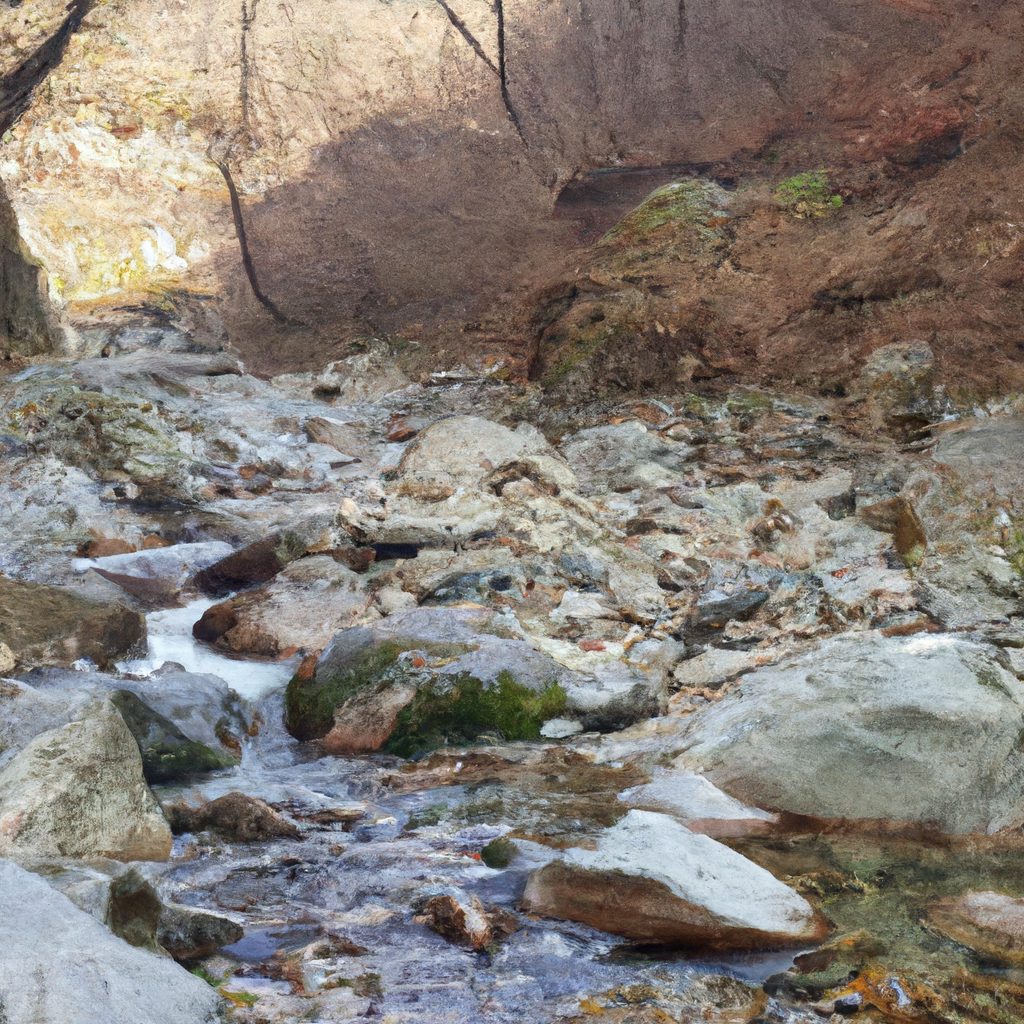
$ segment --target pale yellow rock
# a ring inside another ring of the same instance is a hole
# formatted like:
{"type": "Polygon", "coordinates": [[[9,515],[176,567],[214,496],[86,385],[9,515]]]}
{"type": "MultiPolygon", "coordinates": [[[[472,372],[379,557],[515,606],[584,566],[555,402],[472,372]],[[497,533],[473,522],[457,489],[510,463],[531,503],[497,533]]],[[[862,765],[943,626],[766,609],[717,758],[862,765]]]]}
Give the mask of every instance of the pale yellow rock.
{"type": "Polygon", "coordinates": [[[0,675],[4,675],[13,671],[16,665],[16,660],[11,650],[6,643],[0,641],[0,675]]]}

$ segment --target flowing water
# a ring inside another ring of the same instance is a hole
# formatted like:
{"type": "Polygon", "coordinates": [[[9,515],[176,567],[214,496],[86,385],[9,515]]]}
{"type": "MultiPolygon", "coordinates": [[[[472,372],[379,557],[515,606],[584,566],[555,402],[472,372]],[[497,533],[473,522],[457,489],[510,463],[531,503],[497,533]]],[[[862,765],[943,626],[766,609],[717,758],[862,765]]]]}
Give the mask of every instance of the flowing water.
{"type": "MultiPolygon", "coordinates": [[[[547,1021],[561,1014],[575,1014],[590,994],[647,984],[688,1006],[720,1001],[743,1003],[751,986],[792,965],[794,951],[751,954],[718,959],[636,948],[581,924],[521,917],[522,927],[505,941],[479,953],[453,945],[413,918],[432,895],[478,896],[483,901],[514,910],[530,871],[552,860],[558,850],[521,838],[507,868],[490,868],[479,853],[527,817],[563,827],[568,805],[525,786],[488,784],[450,785],[404,793],[388,783],[405,762],[385,756],[319,757],[311,745],[298,743],[283,728],[283,685],[294,666],[228,659],[196,645],[187,628],[210,602],[200,601],[181,609],[150,614],[150,657],[124,666],[138,673],[172,660],[194,671],[218,673],[249,699],[251,710],[263,723],[256,735],[244,738],[242,764],[191,787],[158,788],[159,799],[195,803],[237,790],[284,807],[300,822],[300,837],[233,845],[204,836],[180,835],[162,882],[165,898],[224,912],[245,923],[246,937],[205,963],[210,975],[226,978],[225,988],[259,996],[256,1007],[287,1014],[298,984],[280,979],[288,957],[302,961],[303,986],[357,994],[348,1009],[380,1014],[392,1021],[547,1021]],[[316,823],[311,817],[330,808],[363,815],[356,822],[316,823]],[[319,941],[323,948],[310,959],[308,949],[319,941]]],[[[614,807],[614,791],[604,797],[614,807]]]]}

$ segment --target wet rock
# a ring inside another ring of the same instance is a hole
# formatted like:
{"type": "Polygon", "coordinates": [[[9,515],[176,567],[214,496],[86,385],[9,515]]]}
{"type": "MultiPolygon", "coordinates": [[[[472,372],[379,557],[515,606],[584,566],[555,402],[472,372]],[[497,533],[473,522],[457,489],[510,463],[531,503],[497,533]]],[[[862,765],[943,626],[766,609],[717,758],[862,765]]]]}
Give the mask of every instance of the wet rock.
{"type": "Polygon", "coordinates": [[[159,913],[157,935],[160,946],[178,961],[208,956],[224,946],[240,941],[244,934],[243,928],[229,918],[197,908],[173,903],[164,903],[159,913]]]}
{"type": "Polygon", "coordinates": [[[261,799],[238,792],[232,792],[194,808],[179,804],[165,806],[164,810],[175,834],[208,830],[234,842],[248,842],[278,837],[295,837],[298,833],[297,827],[261,799]]]}
{"type": "MultiPolygon", "coordinates": [[[[218,676],[184,672],[179,666],[169,662],[146,677],[131,679],[117,678],[102,674],[54,669],[37,670],[32,676],[31,711],[33,715],[62,713],[75,717],[74,709],[97,693],[127,690],[134,694],[156,713],[171,722],[187,736],[222,755],[238,753],[237,737],[251,732],[252,723],[240,697],[218,676]],[[229,742],[232,733],[237,739],[229,742]]],[[[4,743],[0,737],[0,751],[4,743]]]]}
{"type": "Polygon", "coordinates": [[[75,693],[50,694],[23,680],[0,681],[0,767],[5,765],[34,738],[42,733],[61,727],[83,716],[95,695],[86,690],[75,693]]]}
{"type": "Polygon", "coordinates": [[[183,1021],[213,1024],[222,1001],[212,988],[163,956],[129,945],[40,878],[7,861],[0,861],[0,903],[5,908],[0,918],[0,1003],[9,1024],[65,1024],[69,1021],[101,1021],[107,1024],[178,1024],[183,1021]]]}
{"type": "Polygon", "coordinates": [[[266,582],[275,576],[290,562],[305,552],[309,544],[293,533],[274,535],[254,542],[196,573],[192,581],[194,586],[205,593],[218,596],[266,582]]]}
{"type": "MultiPolygon", "coordinates": [[[[300,647],[309,650],[323,650],[339,629],[378,617],[377,612],[369,613],[374,598],[363,591],[358,575],[326,554],[306,556],[285,566],[275,579],[265,585],[236,596],[231,602],[231,611],[236,621],[218,637],[218,645],[235,652],[273,656],[288,648],[300,647]]],[[[216,625],[218,629],[230,619],[225,610],[216,625]]]]}
{"type": "Polygon", "coordinates": [[[903,562],[909,567],[915,567],[920,563],[927,549],[927,539],[923,525],[914,507],[905,496],[900,495],[868,506],[862,506],[859,512],[860,518],[874,529],[891,534],[897,551],[903,562]]]}
{"type": "Polygon", "coordinates": [[[100,557],[92,553],[74,563],[79,572],[89,568],[147,605],[174,605],[193,574],[232,553],[230,545],[222,542],[210,542],[151,546],[140,551],[100,557]]]}
{"type": "Polygon", "coordinates": [[[199,619],[193,624],[192,631],[193,637],[198,640],[212,643],[235,626],[238,621],[231,601],[224,601],[205,610],[199,619]]]}
{"type": "Polygon", "coordinates": [[[456,898],[450,895],[439,895],[427,901],[416,921],[425,924],[453,944],[481,950],[510,935],[519,927],[519,922],[515,915],[495,905],[482,903],[477,896],[456,898]]]}
{"type": "Polygon", "coordinates": [[[141,614],[116,603],[98,601],[58,588],[0,577],[0,634],[18,661],[24,664],[69,665],[86,657],[101,666],[132,655],[146,644],[146,621],[141,614]]]}
{"type": "Polygon", "coordinates": [[[1024,688],[987,647],[949,635],[932,634],[892,639],[872,633],[828,639],[774,666],[756,669],[718,702],[701,709],[690,718],[678,763],[702,772],[714,784],[739,800],[764,808],[824,817],[916,821],[951,832],[988,832],[1024,821],[1024,760],[1018,747],[1024,732],[1024,688]]]}
{"type": "Polygon", "coordinates": [[[18,860],[46,857],[106,857],[119,860],[166,860],[171,850],[171,833],[145,781],[138,746],[117,710],[107,702],[96,704],[82,719],[35,737],[0,773],[0,855],[18,860]]]}
{"type": "Polygon", "coordinates": [[[724,950],[806,944],[822,940],[830,931],[829,925],[802,897],[757,865],[708,837],[695,834],[664,814],[632,810],[613,828],[601,833],[596,850],[572,849],[531,876],[523,898],[523,908],[532,913],[578,921],[641,942],[724,950]]]}
{"type": "Polygon", "coordinates": [[[204,744],[190,739],[171,721],[155,711],[130,690],[123,689],[112,692],[110,701],[120,712],[139,747],[146,781],[151,784],[187,780],[204,773],[232,766],[237,763],[235,759],[214,751],[204,744]]]}
{"type": "Polygon", "coordinates": [[[305,433],[311,442],[326,445],[335,449],[338,453],[338,459],[345,464],[358,461],[367,455],[368,449],[364,435],[353,424],[343,423],[323,417],[313,417],[304,424],[305,433]]]}
{"type": "Polygon", "coordinates": [[[716,588],[706,592],[698,598],[696,609],[696,620],[697,624],[719,627],[725,626],[729,621],[747,621],[769,598],[769,592],[760,588],[739,586],[735,588],[730,588],[731,592],[723,588],[716,588]]]}
{"type": "Polygon", "coordinates": [[[991,891],[967,892],[960,896],[939,901],[927,909],[926,925],[957,943],[970,949],[981,959],[1001,964],[1017,966],[1024,964],[1024,900],[991,891]]]}

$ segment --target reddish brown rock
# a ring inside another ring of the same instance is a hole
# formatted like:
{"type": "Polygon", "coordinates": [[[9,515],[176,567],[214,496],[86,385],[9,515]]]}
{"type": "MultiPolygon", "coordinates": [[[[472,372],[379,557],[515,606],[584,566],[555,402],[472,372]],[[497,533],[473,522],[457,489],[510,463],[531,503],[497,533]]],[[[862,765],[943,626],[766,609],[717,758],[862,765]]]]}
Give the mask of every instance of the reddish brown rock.
{"type": "Polygon", "coordinates": [[[897,551],[904,563],[911,567],[919,564],[925,553],[927,546],[927,537],[922,523],[914,507],[906,497],[898,495],[892,498],[884,500],[860,509],[859,514],[861,519],[873,529],[891,534],[897,551]]]}
{"type": "Polygon", "coordinates": [[[813,944],[827,938],[832,926],[804,898],[762,868],[707,836],[695,834],[664,814],[632,810],[619,823],[599,836],[596,850],[572,849],[531,876],[523,898],[523,909],[540,915],[577,921],[638,942],[717,950],[737,950],[813,944]]]}
{"type": "Polygon", "coordinates": [[[77,551],[78,557],[89,558],[99,558],[136,552],[137,548],[132,544],[120,538],[95,538],[80,545],[77,551]]]}
{"type": "Polygon", "coordinates": [[[332,550],[330,553],[334,560],[347,566],[354,571],[361,573],[366,572],[376,559],[376,550],[371,547],[345,546],[332,550]]]}
{"type": "Polygon", "coordinates": [[[192,627],[192,634],[195,639],[207,642],[214,642],[237,625],[237,618],[231,601],[225,601],[206,609],[200,618],[192,627]]]}
{"type": "Polygon", "coordinates": [[[297,836],[298,828],[264,801],[238,792],[233,792],[193,809],[183,804],[166,805],[164,811],[175,833],[204,831],[209,830],[231,841],[245,842],[276,837],[297,836]]]}
{"type": "Polygon", "coordinates": [[[192,581],[199,590],[212,595],[223,595],[268,581],[274,577],[290,562],[306,551],[306,544],[294,534],[276,534],[248,545],[195,574],[192,581]]]}
{"type": "Polygon", "coordinates": [[[335,714],[333,726],[320,741],[325,752],[338,755],[366,753],[380,750],[394,731],[398,714],[411,702],[417,690],[414,685],[390,687],[379,694],[375,691],[349,699],[335,714]]]}

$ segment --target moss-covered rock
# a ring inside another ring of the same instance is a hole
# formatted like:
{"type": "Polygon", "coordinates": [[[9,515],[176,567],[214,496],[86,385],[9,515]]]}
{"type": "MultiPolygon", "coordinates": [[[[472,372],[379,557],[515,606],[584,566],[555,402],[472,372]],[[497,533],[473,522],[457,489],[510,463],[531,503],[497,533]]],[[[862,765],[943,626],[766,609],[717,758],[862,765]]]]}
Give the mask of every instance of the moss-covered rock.
{"type": "Polygon", "coordinates": [[[372,631],[362,626],[346,631],[338,637],[307,679],[297,673],[288,684],[286,695],[286,723],[290,733],[302,740],[321,739],[333,728],[336,711],[352,698],[369,690],[378,693],[398,684],[407,682],[417,660],[427,664],[424,655],[443,663],[471,650],[469,645],[432,643],[413,639],[378,639],[372,631]],[[400,655],[416,650],[420,656],[399,662],[400,655]]]}
{"type": "Polygon", "coordinates": [[[327,750],[337,753],[380,750],[406,757],[449,743],[470,742],[484,735],[510,740],[539,739],[541,724],[565,710],[566,693],[554,677],[542,678],[533,666],[494,669],[495,659],[487,657],[478,644],[410,636],[382,636],[375,629],[359,627],[339,633],[311,673],[295,675],[286,690],[286,726],[300,740],[321,740],[327,750]]]}
{"type": "Polygon", "coordinates": [[[509,671],[500,673],[496,686],[489,686],[467,674],[449,682],[428,684],[419,690],[411,702],[398,714],[395,729],[385,747],[386,752],[406,757],[444,745],[470,743],[485,734],[494,734],[506,740],[535,740],[540,738],[540,729],[544,722],[564,711],[567,699],[565,691],[556,681],[539,693],[515,682],[509,671]]]}
{"type": "Polygon", "coordinates": [[[131,691],[120,689],[111,694],[111,701],[117,708],[137,743],[142,757],[144,777],[149,784],[153,784],[188,779],[202,773],[232,766],[238,762],[225,754],[216,752],[204,744],[190,739],[172,722],[151,708],[131,691]]]}
{"type": "Polygon", "coordinates": [[[728,205],[728,195],[715,183],[701,179],[687,179],[664,185],[655,190],[637,207],[620,220],[601,240],[601,245],[632,246],[644,242],[661,229],[670,227],[672,235],[682,231],[694,232],[701,238],[713,240],[721,237],[720,224],[731,217],[724,208],[728,205]]]}

